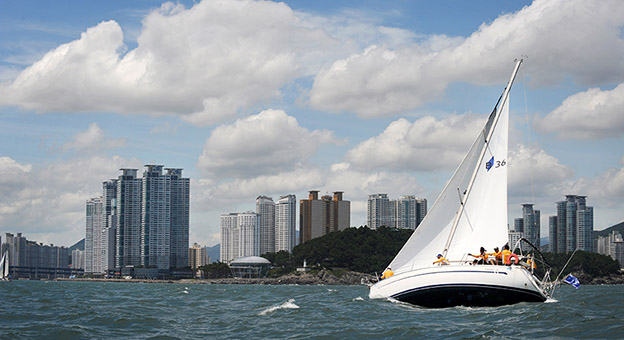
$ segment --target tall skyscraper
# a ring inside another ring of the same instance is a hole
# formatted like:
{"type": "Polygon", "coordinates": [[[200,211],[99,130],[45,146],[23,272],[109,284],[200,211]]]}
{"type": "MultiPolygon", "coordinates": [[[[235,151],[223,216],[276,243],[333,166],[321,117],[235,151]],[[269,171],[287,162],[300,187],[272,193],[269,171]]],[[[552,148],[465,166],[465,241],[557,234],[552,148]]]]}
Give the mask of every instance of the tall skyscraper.
{"type": "Polygon", "coordinates": [[[170,236],[171,237],[170,244],[171,248],[170,253],[170,268],[182,268],[188,266],[189,258],[188,259],[190,216],[190,178],[182,178],[182,169],[177,168],[166,168],[167,173],[166,177],[170,184],[171,201],[170,216],[171,223],[170,236]]]}
{"type": "Polygon", "coordinates": [[[558,248],[557,225],[557,216],[549,216],[549,251],[553,253],[556,253],[558,248]]]}
{"type": "Polygon", "coordinates": [[[101,255],[102,259],[102,268],[105,270],[109,270],[115,268],[115,244],[116,238],[115,238],[117,218],[116,210],[117,186],[117,179],[106,181],[103,182],[103,196],[104,211],[106,216],[105,223],[105,227],[102,231],[102,251],[101,255]]]}
{"type": "Polygon", "coordinates": [[[260,242],[260,218],[259,214],[252,212],[246,212],[242,213],[238,213],[222,214],[220,219],[221,221],[221,238],[220,261],[228,264],[233,260],[240,257],[251,256],[259,256],[260,242]]]}
{"type": "Polygon", "coordinates": [[[522,207],[523,214],[524,238],[526,239],[539,249],[540,245],[540,232],[541,224],[540,220],[541,216],[540,210],[533,210],[533,204],[523,204],[522,207]]]}
{"type": "Polygon", "coordinates": [[[135,266],[141,265],[141,213],[142,191],[142,180],[137,177],[137,169],[121,169],[122,173],[117,180],[117,187],[116,210],[117,216],[115,238],[116,236],[115,249],[115,268],[119,268],[130,265],[135,266]]]}
{"type": "Polygon", "coordinates": [[[168,269],[170,264],[171,236],[171,197],[170,182],[162,173],[163,165],[146,165],[142,180],[142,198],[141,221],[141,265],[148,267],[152,266],[161,269],[168,269]]]}
{"type": "MultiPolygon", "coordinates": [[[[515,242],[521,238],[524,238],[539,249],[540,245],[540,230],[541,226],[540,219],[540,210],[533,210],[533,204],[523,204],[522,207],[523,218],[514,218],[514,227],[513,231],[510,231],[510,247],[516,246],[515,242]]],[[[520,249],[526,249],[526,245],[520,244],[520,249]]]]}
{"type": "Polygon", "coordinates": [[[291,252],[296,244],[296,196],[292,194],[289,195],[281,196],[275,206],[275,253],[283,250],[291,252]]]}
{"type": "Polygon", "coordinates": [[[300,243],[306,242],[314,238],[322,236],[331,232],[343,230],[350,226],[350,201],[343,200],[343,192],[338,191],[334,193],[333,198],[327,195],[318,200],[318,191],[309,191],[309,199],[300,201],[300,243]]]}
{"type": "Polygon", "coordinates": [[[106,227],[106,212],[104,206],[104,200],[102,197],[87,199],[86,206],[86,222],[85,245],[85,252],[84,257],[85,261],[84,268],[86,273],[103,273],[106,269],[104,266],[104,259],[102,255],[108,245],[103,243],[103,233],[106,227]]]}
{"type": "Polygon", "coordinates": [[[549,234],[558,235],[555,241],[557,252],[560,253],[571,252],[577,249],[587,251],[592,251],[593,247],[592,232],[593,234],[593,207],[586,206],[586,196],[566,195],[566,200],[557,202],[556,233],[554,230],[549,234]]]}
{"type": "Polygon", "coordinates": [[[263,196],[258,196],[256,199],[256,212],[260,218],[260,248],[259,250],[260,254],[271,253],[275,252],[275,236],[276,230],[275,203],[271,197],[263,196]]]}

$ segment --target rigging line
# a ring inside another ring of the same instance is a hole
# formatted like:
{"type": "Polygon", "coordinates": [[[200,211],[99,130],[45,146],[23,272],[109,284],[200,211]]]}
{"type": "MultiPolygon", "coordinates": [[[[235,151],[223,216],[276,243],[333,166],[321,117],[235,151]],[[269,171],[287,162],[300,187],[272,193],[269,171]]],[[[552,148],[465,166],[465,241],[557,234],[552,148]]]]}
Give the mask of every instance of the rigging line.
{"type": "MultiPolygon", "coordinates": [[[[526,141],[527,147],[530,147],[531,137],[531,132],[529,116],[528,111],[528,104],[526,88],[526,73],[524,68],[523,71],[523,86],[525,110],[526,128],[526,141]]],[[[532,202],[535,203],[535,197],[534,182],[533,171],[529,171],[530,178],[531,182],[532,202]]]]}

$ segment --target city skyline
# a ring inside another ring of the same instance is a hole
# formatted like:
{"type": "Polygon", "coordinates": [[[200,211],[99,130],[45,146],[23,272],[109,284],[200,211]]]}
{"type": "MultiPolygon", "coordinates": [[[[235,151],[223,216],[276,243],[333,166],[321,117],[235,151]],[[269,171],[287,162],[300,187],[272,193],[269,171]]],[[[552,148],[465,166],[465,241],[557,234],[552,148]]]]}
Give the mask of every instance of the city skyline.
{"type": "Polygon", "coordinates": [[[190,241],[209,246],[219,243],[221,212],[253,210],[253,199],[259,195],[274,197],[286,192],[305,198],[311,188],[327,194],[337,190],[346,192],[351,202],[351,226],[366,225],[367,195],[382,192],[396,198],[406,194],[427,198],[431,207],[493,107],[516,57],[527,55],[511,93],[508,223],[513,226],[516,207],[527,202],[541,209],[541,235],[548,235],[548,216],[556,215],[556,202],[566,195],[585,195],[592,201],[595,231],[624,221],[624,115],[624,68],[620,57],[624,52],[624,4],[620,1],[497,1],[436,3],[391,1],[347,2],[194,1],[129,3],[120,1],[85,3],[73,0],[61,3],[4,2],[0,6],[0,165],[4,175],[0,189],[0,233],[19,232],[43,243],[71,245],[84,237],[84,202],[102,192],[100,179],[115,178],[120,168],[141,168],[145,164],[170,164],[183,169],[190,180],[190,241]]]}

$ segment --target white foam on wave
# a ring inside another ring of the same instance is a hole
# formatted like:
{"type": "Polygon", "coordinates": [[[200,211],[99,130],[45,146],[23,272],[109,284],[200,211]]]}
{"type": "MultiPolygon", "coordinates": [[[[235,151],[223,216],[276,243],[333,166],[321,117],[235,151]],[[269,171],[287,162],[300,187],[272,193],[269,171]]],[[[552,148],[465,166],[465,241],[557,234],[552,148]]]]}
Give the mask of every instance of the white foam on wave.
{"type": "Polygon", "coordinates": [[[355,298],[351,301],[364,301],[364,299],[363,298],[358,296],[358,297],[355,298]]]}
{"type": "Polygon", "coordinates": [[[290,299],[286,301],[279,305],[270,307],[260,312],[258,315],[263,316],[273,312],[277,310],[284,309],[296,309],[300,308],[299,306],[294,303],[295,299],[290,299]]]}
{"type": "Polygon", "coordinates": [[[554,303],[559,302],[559,301],[553,298],[549,297],[545,302],[546,303],[554,303]]]}

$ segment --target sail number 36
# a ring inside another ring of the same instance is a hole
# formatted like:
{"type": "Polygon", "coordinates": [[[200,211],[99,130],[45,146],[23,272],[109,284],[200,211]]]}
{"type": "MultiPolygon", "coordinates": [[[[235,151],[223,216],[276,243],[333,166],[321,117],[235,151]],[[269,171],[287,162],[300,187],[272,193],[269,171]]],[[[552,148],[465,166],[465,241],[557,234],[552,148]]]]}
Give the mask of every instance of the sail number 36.
{"type": "Polygon", "coordinates": [[[486,169],[489,170],[493,167],[496,168],[502,167],[506,165],[506,161],[503,159],[504,160],[496,161],[490,161],[486,162],[486,169]]]}

